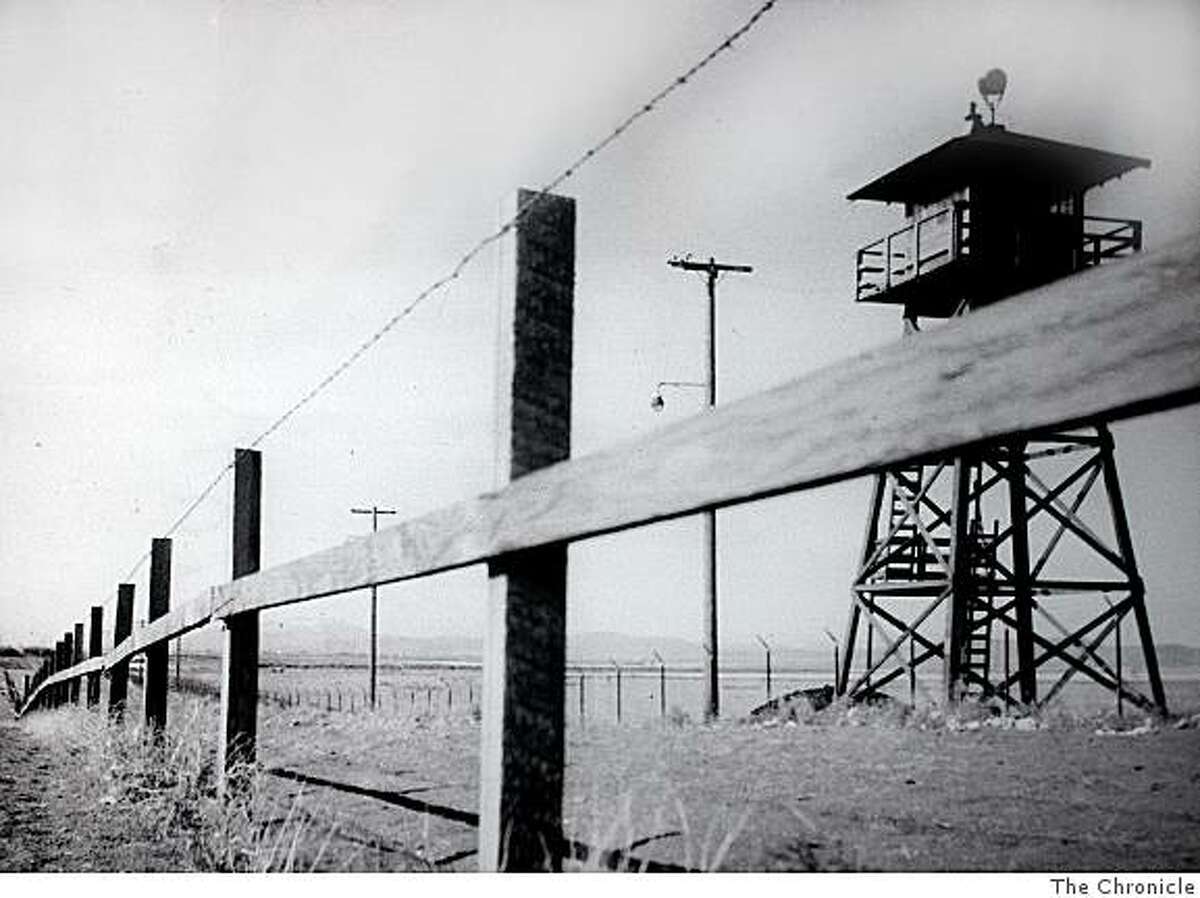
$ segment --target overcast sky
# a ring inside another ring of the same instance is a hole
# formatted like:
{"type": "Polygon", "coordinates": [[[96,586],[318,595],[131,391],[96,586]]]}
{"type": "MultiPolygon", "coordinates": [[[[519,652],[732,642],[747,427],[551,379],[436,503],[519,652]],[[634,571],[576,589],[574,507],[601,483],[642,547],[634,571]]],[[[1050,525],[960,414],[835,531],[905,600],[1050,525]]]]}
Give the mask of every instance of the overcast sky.
{"type": "MultiPolygon", "coordinates": [[[[232,456],[496,223],[503,201],[519,186],[539,186],[748,18],[759,0],[594,0],[590,2],[65,2],[0,3],[0,599],[0,639],[49,642],[87,615],[232,456]]],[[[1200,220],[1196,87],[1200,82],[1200,6],[1178,3],[780,2],[751,33],[562,188],[579,202],[573,452],[587,452],[701,409],[701,392],[671,392],[660,416],[648,404],[655,381],[704,377],[704,284],[665,265],[681,252],[754,266],[754,274],[720,284],[720,399],[735,399],[899,336],[897,312],[853,303],[853,251],[899,224],[900,210],[845,201],[848,191],[963,130],[978,75],[997,65],[1010,75],[1000,117],[1012,129],[1149,157],[1153,164],[1095,192],[1091,209],[1145,220],[1149,248],[1180,234],[1200,220]]],[[[264,445],[264,565],[341,542],[370,528],[349,507],[377,503],[414,515],[490,488],[496,258],[484,254],[463,279],[408,319],[264,445]]],[[[813,644],[842,625],[868,497],[862,481],[721,513],[721,621],[726,638],[813,644]]],[[[1195,583],[1200,580],[1200,412],[1192,409],[1119,426],[1118,457],[1159,639],[1200,643],[1195,583]]],[[[699,638],[701,528],[692,518],[572,547],[569,628],[699,638]]],[[[474,570],[381,590],[384,632],[420,636],[481,631],[484,573],[474,570]]],[[[181,598],[229,577],[229,481],[176,533],[174,592],[181,598]]],[[[364,598],[273,611],[264,617],[268,643],[281,628],[328,624],[365,630],[364,598]]],[[[139,571],[137,617],[144,617],[146,569],[139,571]]]]}

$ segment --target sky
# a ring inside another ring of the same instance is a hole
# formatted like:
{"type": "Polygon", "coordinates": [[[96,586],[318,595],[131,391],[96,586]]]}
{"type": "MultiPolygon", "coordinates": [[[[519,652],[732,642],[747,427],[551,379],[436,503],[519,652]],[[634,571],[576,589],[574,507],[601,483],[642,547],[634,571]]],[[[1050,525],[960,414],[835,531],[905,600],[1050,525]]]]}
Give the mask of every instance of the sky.
{"type": "MultiPolygon", "coordinates": [[[[541,185],[740,25],[759,5],[756,0],[360,2],[29,2],[0,3],[0,634],[0,641],[49,642],[111,597],[129,570],[233,456],[497,223],[515,189],[541,185]]],[[[1200,9],[1190,2],[1129,3],[780,2],[740,41],[560,188],[578,201],[573,452],[580,455],[701,410],[702,391],[669,391],[661,414],[648,404],[656,381],[703,379],[706,314],[703,281],[665,265],[679,253],[755,267],[719,284],[719,401],[742,397],[899,337],[896,310],[853,304],[853,251],[900,225],[901,211],[844,197],[879,174],[961,132],[978,76],[998,65],[1010,76],[999,119],[1014,130],[1149,157],[1153,164],[1091,194],[1089,212],[1143,218],[1148,248],[1183,234],[1200,219],[1195,85],[1200,83],[1200,9]]],[[[364,533],[370,522],[348,510],[374,503],[413,516],[491,488],[497,258],[489,251],[264,443],[263,565],[277,564],[364,533]]],[[[843,624],[869,494],[862,480],[720,512],[720,618],[724,639],[815,646],[843,624]]],[[[1118,460],[1159,639],[1200,644],[1195,584],[1200,580],[1200,411],[1193,408],[1118,425],[1118,460]]],[[[695,517],[577,544],[571,548],[568,629],[700,638],[700,526],[695,517]]],[[[479,568],[380,589],[382,632],[410,636],[481,633],[486,574],[479,568]]],[[[173,591],[181,599],[229,578],[230,479],[225,479],[175,533],[173,591]]],[[[358,595],[265,613],[265,646],[289,629],[366,631],[366,597],[358,595]]],[[[144,618],[146,565],[133,576],[144,618]]]]}

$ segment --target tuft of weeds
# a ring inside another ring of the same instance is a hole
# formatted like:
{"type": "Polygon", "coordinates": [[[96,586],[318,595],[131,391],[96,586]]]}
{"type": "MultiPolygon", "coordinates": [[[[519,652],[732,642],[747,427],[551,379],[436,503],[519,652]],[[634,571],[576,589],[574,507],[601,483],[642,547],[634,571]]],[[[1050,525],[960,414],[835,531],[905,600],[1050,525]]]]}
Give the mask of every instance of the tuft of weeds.
{"type": "Polygon", "coordinates": [[[215,764],[215,723],[210,702],[187,702],[162,735],[138,726],[118,723],[99,710],[69,709],[36,717],[31,727],[39,737],[62,746],[73,758],[81,795],[96,795],[97,821],[109,821],[123,839],[173,845],[173,861],[180,870],[224,872],[308,871],[355,864],[359,849],[348,852],[340,842],[337,859],[330,856],[338,825],[311,814],[301,792],[281,798],[265,787],[263,771],[252,764],[231,772],[229,781],[240,785],[220,795],[215,764]]]}
{"type": "Polygon", "coordinates": [[[1168,725],[1181,729],[1200,724],[1200,714],[1194,719],[1174,714],[1166,723],[1150,713],[1138,710],[1126,711],[1123,717],[1111,711],[1081,713],[1057,703],[1047,707],[1017,706],[1006,709],[1000,699],[965,699],[953,707],[932,703],[913,706],[897,701],[857,704],[837,703],[817,713],[789,718],[803,723],[842,726],[865,726],[958,732],[986,729],[1000,729],[1021,731],[1050,730],[1056,731],[1091,730],[1100,734],[1139,735],[1154,732],[1168,725]]]}
{"type": "MultiPolygon", "coordinates": [[[[591,817],[590,825],[583,829],[585,855],[564,863],[564,870],[583,872],[638,872],[654,868],[652,844],[662,842],[671,845],[669,868],[682,868],[696,872],[714,872],[722,869],[734,844],[741,835],[749,818],[750,810],[746,810],[732,827],[719,820],[712,820],[703,833],[694,828],[683,801],[676,797],[669,807],[660,804],[649,816],[635,813],[632,792],[620,795],[616,809],[611,814],[591,817]]],[[[594,787],[591,808],[601,804],[598,787],[594,787]]]]}
{"type": "Polygon", "coordinates": [[[692,719],[689,713],[678,705],[674,704],[670,706],[666,719],[669,725],[678,728],[686,727],[692,723],[692,719]]]}
{"type": "Polygon", "coordinates": [[[677,799],[675,803],[685,851],[685,866],[689,869],[704,872],[714,872],[721,869],[732,846],[744,828],[749,817],[749,809],[745,810],[733,827],[722,832],[715,822],[710,823],[702,837],[692,829],[682,802],[677,799]]]}

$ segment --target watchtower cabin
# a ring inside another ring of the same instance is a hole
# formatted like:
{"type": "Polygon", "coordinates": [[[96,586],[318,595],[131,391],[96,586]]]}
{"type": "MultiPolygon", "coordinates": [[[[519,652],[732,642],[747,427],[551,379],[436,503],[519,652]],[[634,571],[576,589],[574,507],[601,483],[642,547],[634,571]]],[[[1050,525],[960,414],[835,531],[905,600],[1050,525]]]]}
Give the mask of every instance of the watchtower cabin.
{"type": "MultiPolygon", "coordinates": [[[[854,582],[836,692],[860,700],[892,684],[918,692],[917,670],[924,664],[942,664],[941,695],[952,703],[971,695],[1003,705],[1042,705],[1054,699],[1077,675],[1140,706],[1165,711],[1165,701],[1118,477],[1111,434],[1102,421],[1085,430],[1040,432],[978,448],[968,455],[931,459],[876,476],[860,564],[854,582]],[[1120,634],[1126,615],[1134,618],[1150,697],[1143,695],[1122,669],[1120,634]]],[[[904,204],[904,226],[857,250],[855,301],[900,306],[906,334],[919,330],[919,319],[960,316],[1025,290],[1142,249],[1141,221],[1086,215],[1085,195],[1107,181],[1151,164],[1146,159],[1014,132],[995,122],[995,105],[1004,88],[1004,73],[994,69],[979,84],[993,116],[987,125],[971,103],[969,130],[851,192],[849,199],[904,204]]]]}
{"type": "Polygon", "coordinates": [[[1139,220],[1089,216],[1084,212],[1087,191],[1137,168],[1149,168],[1150,160],[1013,132],[998,124],[985,124],[972,107],[970,133],[952,139],[885,174],[850,194],[849,199],[904,204],[905,225],[860,249],[857,254],[856,300],[903,306],[906,319],[950,317],[1141,248],[1142,228],[1139,220]]]}

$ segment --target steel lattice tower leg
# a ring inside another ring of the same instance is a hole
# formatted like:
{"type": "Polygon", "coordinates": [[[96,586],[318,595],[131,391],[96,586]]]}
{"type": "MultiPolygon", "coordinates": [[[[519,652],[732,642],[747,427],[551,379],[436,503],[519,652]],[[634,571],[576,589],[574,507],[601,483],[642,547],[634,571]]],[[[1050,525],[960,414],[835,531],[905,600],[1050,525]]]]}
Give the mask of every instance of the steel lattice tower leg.
{"type": "Polygon", "coordinates": [[[1077,674],[1144,708],[1166,712],[1166,704],[1116,467],[1112,435],[1102,423],[1087,431],[1049,431],[983,446],[969,454],[895,468],[876,476],[858,573],[854,580],[836,691],[860,700],[926,663],[942,660],[941,697],[952,704],[967,696],[1037,707],[1051,702],[1077,674]],[[1135,619],[1151,696],[1132,690],[1103,654],[1127,614],[1135,619]],[[1016,670],[997,670],[996,635],[1016,637],[1016,670]],[[1082,622],[1064,623],[1062,607],[1082,599],[1087,605],[1082,622]],[[1051,687],[1039,695],[1038,672],[1057,675],[1051,687]],[[1071,566],[1082,561],[1088,569],[1083,574],[1071,566]],[[943,614],[942,630],[937,632],[937,611],[943,614]]]}

